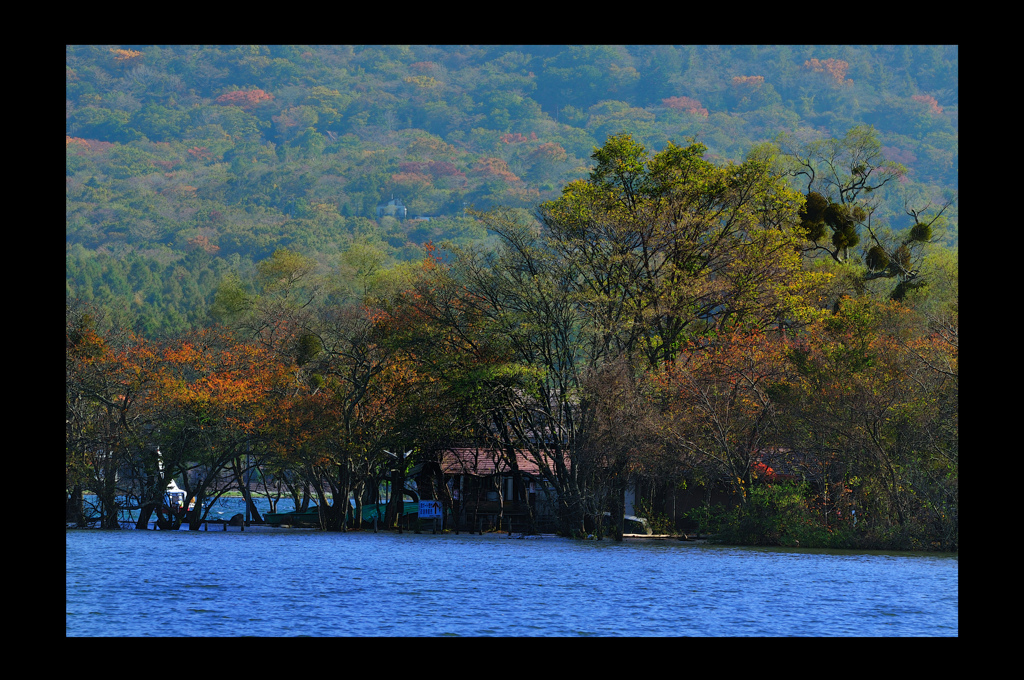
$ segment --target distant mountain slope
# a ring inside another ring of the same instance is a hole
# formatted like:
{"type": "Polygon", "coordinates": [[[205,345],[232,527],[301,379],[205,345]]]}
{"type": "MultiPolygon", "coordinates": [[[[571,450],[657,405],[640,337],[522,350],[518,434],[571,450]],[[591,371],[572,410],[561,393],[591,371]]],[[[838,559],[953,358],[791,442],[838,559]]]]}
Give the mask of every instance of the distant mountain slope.
{"type": "MultiPolygon", "coordinates": [[[[66,47],[66,287],[68,294],[95,300],[154,334],[202,324],[221,276],[242,272],[282,247],[313,254],[326,263],[358,242],[379,251],[386,263],[417,258],[426,241],[467,243],[486,239],[486,231],[463,215],[467,206],[484,209],[502,205],[527,208],[557,196],[562,185],[589,172],[591,151],[613,134],[628,132],[651,149],[696,137],[714,159],[739,160],[754,144],[773,139],[778,133],[840,135],[859,123],[875,125],[887,156],[909,167],[906,190],[935,196],[958,188],[958,46],[186,46],[92,45],[66,47]],[[393,197],[409,208],[405,220],[376,211],[393,197]]],[[[907,219],[895,198],[888,212],[894,222],[907,219]]],[[[956,217],[952,213],[947,239],[957,242],[956,217]]]]}

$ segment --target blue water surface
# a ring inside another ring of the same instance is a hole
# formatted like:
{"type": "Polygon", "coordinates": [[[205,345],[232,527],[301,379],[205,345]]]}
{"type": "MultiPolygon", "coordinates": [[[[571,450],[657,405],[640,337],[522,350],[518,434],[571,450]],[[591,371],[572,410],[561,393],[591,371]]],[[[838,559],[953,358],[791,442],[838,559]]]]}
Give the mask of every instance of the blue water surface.
{"type": "Polygon", "coordinates": [[[187,532],[70,530],[66,532],[66,636],[953,636],[958,636],[958,558],[946,555],[777,550],[687,544],[676,541],[579,541],[551,537],[517,540],[498,535],[331,533],[308,530],[187,532]]]}

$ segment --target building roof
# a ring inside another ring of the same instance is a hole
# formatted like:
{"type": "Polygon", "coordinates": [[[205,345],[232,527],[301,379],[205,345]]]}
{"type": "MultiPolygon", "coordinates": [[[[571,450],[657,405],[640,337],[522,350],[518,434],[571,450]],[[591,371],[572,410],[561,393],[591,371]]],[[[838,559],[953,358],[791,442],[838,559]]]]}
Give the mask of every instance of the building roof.
{"type": "MultiPolygon", "coordinates": [[[[471,447],[457,447],[444,450],[441,456],[441,469],[444,474],[467,474],[481,476],[510,473],[511,469],[504,455],[494,449],[490,449],[471,447]]],[[[531,476],[541,476],[541,469],[530,452],[520,449],[517,453],[517,464],[520,471],[531,476]]]]}

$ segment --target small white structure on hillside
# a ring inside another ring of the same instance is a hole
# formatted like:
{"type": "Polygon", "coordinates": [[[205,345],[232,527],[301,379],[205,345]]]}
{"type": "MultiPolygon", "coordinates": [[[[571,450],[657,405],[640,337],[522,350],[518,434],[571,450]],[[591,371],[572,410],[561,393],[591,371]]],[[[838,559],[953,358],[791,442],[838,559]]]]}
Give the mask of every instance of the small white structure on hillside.
{"type": "Polygon", "coordinates": [[[392,199],[386,204],[377,205],[376,212],[377,217],[381,217],[386,215],[394,217],[398,219],[405,219],[408,213],[407,209],[402,203],[400,199],[395,199],[392,195],[392,199]]]}

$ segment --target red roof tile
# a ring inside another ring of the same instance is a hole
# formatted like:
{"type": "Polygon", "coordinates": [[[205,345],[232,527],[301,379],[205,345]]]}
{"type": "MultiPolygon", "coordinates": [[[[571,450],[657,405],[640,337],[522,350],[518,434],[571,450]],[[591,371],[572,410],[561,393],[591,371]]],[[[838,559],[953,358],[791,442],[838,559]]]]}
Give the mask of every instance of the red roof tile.
{"type": "MultiPolygon", "coordinates": [[[[483,476],[510,472],[511,470],[503,454],[493,449],[471,448],[453,448],[445,450],[442,454],[441,467],[444,474],[469,474],[483,476]]],[[[533,457],[528,451],[520,450],[517,454],[517,464],[520,470],[528,475],[540,476],[540,469],[533,457]]]]}

